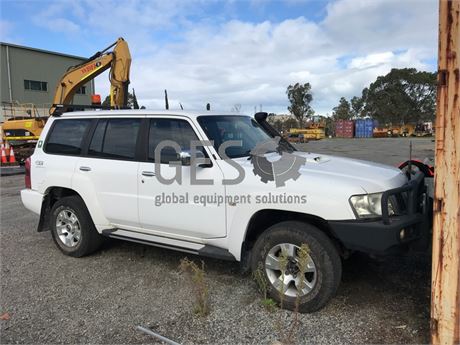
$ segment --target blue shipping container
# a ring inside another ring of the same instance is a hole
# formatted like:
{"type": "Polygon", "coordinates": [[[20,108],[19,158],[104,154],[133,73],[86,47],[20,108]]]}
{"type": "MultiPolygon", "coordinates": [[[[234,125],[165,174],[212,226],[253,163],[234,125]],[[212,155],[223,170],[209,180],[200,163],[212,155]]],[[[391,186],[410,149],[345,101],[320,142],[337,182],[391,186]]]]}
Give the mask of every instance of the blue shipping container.
{"type": "Polygon", "coordinates": [[[374,120],[370,119],[359,119],[355,121],[355,137],[360,138],[368,138],[373,137],[374,120]]]}

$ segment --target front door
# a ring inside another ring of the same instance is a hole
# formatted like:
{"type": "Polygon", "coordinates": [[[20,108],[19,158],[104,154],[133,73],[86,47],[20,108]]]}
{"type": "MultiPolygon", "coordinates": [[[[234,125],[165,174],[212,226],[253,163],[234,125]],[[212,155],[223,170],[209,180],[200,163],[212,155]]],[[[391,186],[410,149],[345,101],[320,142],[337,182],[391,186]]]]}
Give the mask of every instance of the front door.
{"type": "MultiPolygon", "coordinates": [[[[165,147],[161,152],[160,162],[155,162],[155,149],[162,142],[167,140],[173,141],[179,145],[181,152],[190,152],[191,141],[199,139],[192,123],[188,119],[166,118],[151,118],[149,123],[148,154],[148,162],[141,162],[139,166],[138,178],[139,200],[139,216],[142,227],[156,235],[187,239],[200,239],[226,237],[226,218],[225,189],[222,183],[223,175],[219,167],[215,163],[210,166],[196,168],[196,176],[198,180],[206,179],[214,181],[211,185],[196,185],[191,182],[191,166],[181,165],[182,177],[180,183],[175,181],[171,184],[164,184],[155,174],[155,164],[159,164],[161,176],[165,179],[172,179],[176,174],[176,167],[171,167],[169,163],[178,160],[176,151],[170,147],[165,147]]],[[[207,152],[204,148],[198,147],[203,152],[207,157],[207,152]]]]}

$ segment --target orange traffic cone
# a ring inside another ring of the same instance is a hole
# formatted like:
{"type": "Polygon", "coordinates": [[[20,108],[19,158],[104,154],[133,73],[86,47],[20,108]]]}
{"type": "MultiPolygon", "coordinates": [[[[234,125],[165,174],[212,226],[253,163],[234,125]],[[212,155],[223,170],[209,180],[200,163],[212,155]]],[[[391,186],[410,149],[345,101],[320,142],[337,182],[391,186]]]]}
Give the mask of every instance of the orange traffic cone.
{"type": "Polygon", "coordinates": [[[16,161],[14,153],[13,146],[11,146],[10,149],[9,163],[16,163],[16,161]]]}
{"type": "Polygon", "coordinates": [[[2,164],[6,164],[7,163],[7,159],[5,149],[5,147],[3,143],[1,146],[1,162],[2,164]]]}
{"type": "Polygon", "coordinates": [[[7,158],[10,154],[10,146],[8,142],[9,141],[5,141],[5,146],[4,144],[5,148],[5,151],[7,158]]]}

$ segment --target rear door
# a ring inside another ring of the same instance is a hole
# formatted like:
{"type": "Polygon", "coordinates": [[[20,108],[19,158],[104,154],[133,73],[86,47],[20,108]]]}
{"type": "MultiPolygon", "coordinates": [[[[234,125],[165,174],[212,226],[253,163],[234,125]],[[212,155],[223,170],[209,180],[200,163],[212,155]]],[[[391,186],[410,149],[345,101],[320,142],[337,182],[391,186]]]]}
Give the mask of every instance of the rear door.
{"type": "Polygon", "coordinates": [[[137,160],[136,153],[142,118],[138,117],[120,118],[100,118],[95,125],[84,157],[80,158],[77,165],[73,181],[77,190],[83,192],[89,209],[100,214],[92,218],[101,219],[106,218],[111,224],[123,228],[139,228],[137,197],[137,176],[139,164],[137,160]]]}
{"type": "MultiPolygon", "coordinates": [[[[197,238],[217,238],[226,236],[226,206],[224,201],[216,202],[218,197],[225,197],[225,188],[222,184],[223,173],[215,162],[212,166],[196,168],[196,177],[200,180],[207,179],[213,180],[212,184],[206,185],[198,185],[191,182],[191,166],[181,166],[182,176],[182,183],[163,184],[155,174],[155,164],[159,164],[162,177],[166,179],[174,178],[177,169],[168,164],[178,160],[176,152],[169,147],[164,148],[161,152],[161,162],[155,162],[155,149],[162,142],[167,140],[177,143],[180,147],[181,152],[190,152],[190,145],[192,140],[199,140],[192,122],[185,118],[150,118],[148,132],[148,161],[140,163],[138,180],[139,196],[139,214],[142,227],[154,234],[170,237],[197,238]]],[[[201,147],[203,153],[207,156],[207,151],[201,147]]]]}
{"type": "Polygon", "coordinates": [[[45,140],[42,136],[37,144],[37,148],[31,158],[31,166],[33,170],[31,175],[33,188],[43,193],[49,186],[55,186],[71,188],[73,174],[83,148],[83,140],[89,131],[91,126],[91,119],[83,119],[79,118],[73,119],[55,119],[53,118],[47,135],[45,140]]]}

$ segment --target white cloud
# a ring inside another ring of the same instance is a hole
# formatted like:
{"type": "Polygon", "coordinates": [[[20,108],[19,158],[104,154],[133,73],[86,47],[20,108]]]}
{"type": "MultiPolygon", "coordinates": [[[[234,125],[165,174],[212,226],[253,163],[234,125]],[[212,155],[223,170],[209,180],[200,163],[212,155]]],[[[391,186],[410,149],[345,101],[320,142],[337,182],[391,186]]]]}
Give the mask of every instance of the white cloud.
{"type": "Polygon", "coordinates": [[[36,25],[46,28],[51,31],[58,32],[65,34],[72,34],[76,33],[80,30],[80,26],[71,20],[63,17],[66,13],[69,3],[63,2],[51,2],[48,6],[38,13],[34,14],[33,20],[36,25]]]}
{"type": "Polygon", "coordinates": [[[9,42],[14,41],[13,37],[14,33],[14,25],[12,22],[2,19],[0,19],[0,41],[5,42],[9,42]]]}
{"type": "MultiPolygon", "coordinates": [[[[131,79],[140,103],[150,107],[163,107],[163,90],[168,89],[171,106],[178,108],[180,101],[186,109],[198,108],[202,110],[208,101],[213,107],[228,110],[236,103],[242,103],[244,111],[250,112],[261,103],[266,111],[285,112],[287,104],[285,89],[292,82],[311,82],[314,95],[314,108],[320,113],[330,112],[341,96],[349,97],[360,94],[362,89],[380,75],[388,73],[391,68],[414,67],[421,69],[431,68],[424,60],[435,58],[437,43],[437,6],[434,1],[358,0],[338,0],[328,5],[326,16],[322,22],[316,23],[301,17],[276,23],[271,22],[251,23],[234,20],[217,24],[206,20],[192,22],[183,15],[184,10],[197,11],[195,6],[173,1],[153,3],[124,2],[123,4],[91,1],[89,11],[81,12],[81,19],[87,22],[80,26],[93,30],[97,28],[115,36],[122,35],[128,40],[132,51],[133,59],[131,79]],[[187,29],[185,33],[168,34],[168,38],[158,43],[158,33],[164,28],[171,29],[179,22],[187,29]],[[101,12],[113,7],[108,16],[100,16],[101,12]],[[84,19],[88,13],[97,13],[84,19]]],[[[106,76],[97,80],[97,88],[105,95],[109,90],[106,76]]],[[[78,5],[74,5],[76,13],[81,10],[78,5]]]]}

